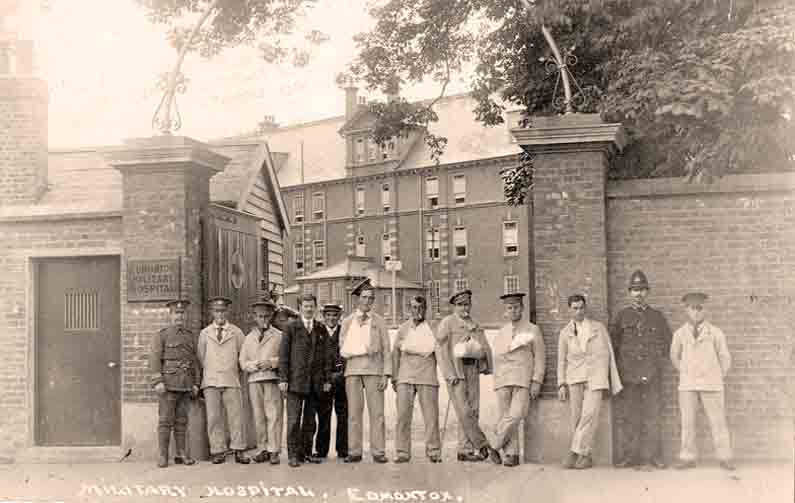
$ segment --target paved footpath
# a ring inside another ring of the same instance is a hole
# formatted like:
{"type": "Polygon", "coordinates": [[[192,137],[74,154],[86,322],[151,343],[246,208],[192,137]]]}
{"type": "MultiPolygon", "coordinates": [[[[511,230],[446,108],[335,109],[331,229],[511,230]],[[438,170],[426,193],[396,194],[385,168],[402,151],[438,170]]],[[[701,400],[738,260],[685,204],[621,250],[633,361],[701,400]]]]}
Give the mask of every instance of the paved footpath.
{"type": "Polygon", "coordinates": [[[432,464],[420,459],[408,464],[376,465],[368,461],[350,466],[332,458],[322,465],[305,465],[297,469],[282,465],[213,465],[205,461],[193,467],[175,466],[160,470],[151,462],[127,462],[96,464],[0,464],[0,501],[91,501],[114,502],[143,501],[262,502],[347,503],[382,501],[481,503],[501,502],[552,503],[628,502],[635,503],[720,503],[793,502],[793,467],[789,462],[740,464],[737,472],[727,473],[711,463],[683,472],[672,470],[646,472],[600,467],[584,471],[567,471],[555,465],[524,464],[514,469],[485,463],[457,463],[448,456],[443,464],[432,464]]]}

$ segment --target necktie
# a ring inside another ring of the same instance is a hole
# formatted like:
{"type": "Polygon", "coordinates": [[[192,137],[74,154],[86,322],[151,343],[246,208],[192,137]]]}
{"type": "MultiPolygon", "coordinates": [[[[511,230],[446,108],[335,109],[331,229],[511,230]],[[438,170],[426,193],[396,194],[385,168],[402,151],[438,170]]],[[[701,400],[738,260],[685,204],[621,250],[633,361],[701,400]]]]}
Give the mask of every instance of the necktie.
{"type": "Polygon", "coordinates": [[[699,336],[699,327],[698,325],[694,325],[693,329],[693,333],[694,339],[696,339],[697,340],[699,336]]]}
{"type": "Polygon", "coordinates": [[[260,332],[260,334],[258,340],[261,343],[264,337],[264,333],[260,332]]]}
{"type": "Polygon", "coordinates": [[[217,329],[217,339],[220,343],[223,337],[223,328],[222,326],[218,326],[217,329]]]}
{"type": "Polygon", "coordinates": [[[360,318],[359,321],[360,321],[360,325],[364,325],[369,318],[368,314],[367,313],[363,313],[360,318]]]}
{"type": "Polygon", "coordinates": [[[312,322],[311,320],[305,324],[307,332],[311,333],[312,331],[312,322]]]}

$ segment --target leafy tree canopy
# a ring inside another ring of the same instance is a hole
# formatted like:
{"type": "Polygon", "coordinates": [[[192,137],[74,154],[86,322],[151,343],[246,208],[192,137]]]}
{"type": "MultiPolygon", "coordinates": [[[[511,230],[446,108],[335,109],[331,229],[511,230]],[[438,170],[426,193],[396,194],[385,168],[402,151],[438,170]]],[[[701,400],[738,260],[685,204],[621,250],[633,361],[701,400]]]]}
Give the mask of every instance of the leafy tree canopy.
{"type": "MultiPolygon", "coordinates": [[[[451,74],[473,66],[472,94],[477,104],[473,116],[486,125],[501,124],[507,107],[520,107],[531,124],[533,116],[561,113],[553,96],[561,97],[558,72],[541,26],[551,31],[576,83],[574,104],[579,112],[600,112],[607,120],[624,122],[630,135],[630,145],[609,175],[615,178],[682,176],[707,179],[729,173],[792,169],[795,146],[795,4],[788,0],[383,0],[374,2],[370,13],[378,20],[372,31],[357,36],[358,56],[348,71],[370,89],[389,91],[430,78],[440,83],[442,94],[451,74]]],[[[380,121],[373,138],[379,143],[401,129],[426,125],[436,119],[428,105],[412,105],[400,100],[370,106],[380,121]]],[[[532,172],[532,159],[524,155],[519,171],[508,175],[508,199],[521,204],[532,172]]],[[[437,145],[444,139],[429,134],[426,140],[437,145]]]]}

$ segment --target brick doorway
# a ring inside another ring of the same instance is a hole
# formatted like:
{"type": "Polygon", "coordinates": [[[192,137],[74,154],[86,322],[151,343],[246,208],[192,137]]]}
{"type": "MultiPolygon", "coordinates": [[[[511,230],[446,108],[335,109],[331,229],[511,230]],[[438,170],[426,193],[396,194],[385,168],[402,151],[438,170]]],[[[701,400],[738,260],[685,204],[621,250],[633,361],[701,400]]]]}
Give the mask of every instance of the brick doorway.
{"type": "Polygon", "coordinates": [[[100,446],[119,445],[121,440],[120,365],[120,263],[118,257],[92,257],[44,259],[36,262],[35,405],[35,442],[41,446],[100,446]]]}

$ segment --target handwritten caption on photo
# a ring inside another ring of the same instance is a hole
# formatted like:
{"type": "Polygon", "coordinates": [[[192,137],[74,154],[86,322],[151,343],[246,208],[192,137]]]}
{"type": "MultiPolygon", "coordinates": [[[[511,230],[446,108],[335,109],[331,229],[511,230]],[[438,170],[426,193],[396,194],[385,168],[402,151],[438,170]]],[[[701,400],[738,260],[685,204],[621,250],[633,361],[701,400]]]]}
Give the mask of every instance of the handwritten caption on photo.
{"type": "MultiPolygon", "coordinates": [[[[186,498],[190,496],[242,498],[262,497],[271,498],[304,498],[316,500],[327,500],[329,496],[327,492],[322,492],[300,486],[288,486],[284,487],[268,486],[262,480],[256,484],[228,486],[206,485],[199,488],[180,485],[146,485],[142,484],[118,485],[83,484],[77,496],[128,497],[134,496],[147,497],[165,497],[186,498]]],[[[459,503],[463,501],[462,496],[455,496],[448,491],[432,490],[401,490],[377,491],[348,487],[345,493],[349,502],[353,503],[364,502],[432,502],[437,503],[454,502],[459,503]]]]}

